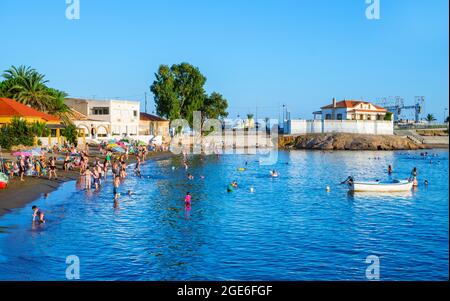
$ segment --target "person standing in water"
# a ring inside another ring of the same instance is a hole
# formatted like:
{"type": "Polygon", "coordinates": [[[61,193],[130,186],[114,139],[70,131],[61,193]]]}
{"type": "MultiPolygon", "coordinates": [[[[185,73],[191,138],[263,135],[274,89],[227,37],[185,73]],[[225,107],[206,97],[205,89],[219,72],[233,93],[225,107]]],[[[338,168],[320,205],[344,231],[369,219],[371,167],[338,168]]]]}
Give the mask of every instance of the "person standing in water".
{"type": "Polygon", "coordinates": [[[114,176],[113,188],[114,200],[117,201],[120,194],[119,195],[118,189],[120,185],[120,178],[121,177],[117,176],[115,178],[114,176]]]}
{"type": "Polygon", "coordinates": [[[413,183],[413,187],[417,187],[418,186],[417,175],[417,169],[415,166],[411,172],[411,176],[410,180],[411,179],[413,183]]]}
{"type": "Polygon", "coordinates": [[[90,170],[89,166],[87,166],[85,172],[84,171],[83,175],[85,178],[85,186],[86,190],[90,190],[91,188],[91,180],[92,172],[90,170]]]}
{"type": "Polygon", "coordinates": [[[38,220],[36,220],[40,223],[45,223],[44,215],[42,211],[36,206],[32,206],[33,213],[32,217],[32,221],[35,222],[37,217],[38,220]]]}
{"type": "Polygon", "coordinates": [[[388,174],[392,174],[393,170],[392,171],[392,167],[390,164],[388,167],[387,173],[388,171],[388,174]]]}
{"type": "Polygon", "coordinates": [[[191,206],[191,197],[190,192],[187,192],[187,193],[184,200],[186,208],[190,208],[191,206]]]}
{"type": "Polygon", "coordinates": [[[95,190],[97,191],[99,187],[101,175],[95,167],[92,175],[93,179],[93,182],[95,186],[95,190]]]}
{"type": "Polygon", "coordinates": [[[137,159],[135,166],[134,171],[137,176],[142,177],[141,175],[140,164],[141,166],[141,161],[139,157],[140,156],[136,156],[136,161],[137,159]]]}

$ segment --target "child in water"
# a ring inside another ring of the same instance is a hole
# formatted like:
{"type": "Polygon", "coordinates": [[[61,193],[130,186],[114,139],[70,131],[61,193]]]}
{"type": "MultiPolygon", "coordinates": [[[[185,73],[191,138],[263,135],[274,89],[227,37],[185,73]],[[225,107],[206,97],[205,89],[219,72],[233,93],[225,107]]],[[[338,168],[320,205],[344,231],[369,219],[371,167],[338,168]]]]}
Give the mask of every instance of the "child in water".
{"type": "Polygon", "coordinates": [[[45,223],[44,216],[43,212],[36,206],[32,206],[33,213],[32,217],[33,217],[32,221],[35,222],[36,218],[38,218],[38,222],[41,223],[45,223]]]}
{"type": "Polygon", "coordinates": [[[190,207],[191,205],[191,197],[190,192],[187,192],[187,193],[184,200],[185,204],[186,207],[190,207]]]}

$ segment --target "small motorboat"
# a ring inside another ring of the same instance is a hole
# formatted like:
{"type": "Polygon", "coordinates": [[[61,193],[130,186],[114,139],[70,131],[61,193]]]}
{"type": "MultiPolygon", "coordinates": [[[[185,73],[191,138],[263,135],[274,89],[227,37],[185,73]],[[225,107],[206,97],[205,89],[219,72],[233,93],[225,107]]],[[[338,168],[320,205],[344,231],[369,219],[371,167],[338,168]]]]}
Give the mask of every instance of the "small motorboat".
{"type": "Polygon", "coordinates": [[[405,180],[394,180],[389,182],[375,181],[372,182],[370,181],[365,182],[361,181],[349,181],[348,183],[350,191],[359,192],[393,192],[410,191],[413,186],[413,181],[405,180]]]}

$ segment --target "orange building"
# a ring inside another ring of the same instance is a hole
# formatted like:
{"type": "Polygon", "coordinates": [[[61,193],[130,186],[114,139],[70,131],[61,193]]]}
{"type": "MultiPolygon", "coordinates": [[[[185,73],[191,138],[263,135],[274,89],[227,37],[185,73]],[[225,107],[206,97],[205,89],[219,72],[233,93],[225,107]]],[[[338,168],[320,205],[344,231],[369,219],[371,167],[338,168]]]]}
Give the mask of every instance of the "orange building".
{"type": "Polygon", "coordinates": [[[12,99],[6,98],[0,98],[0,126],[2,126],[11,123],[11,120],[15,117],[21,118],[25,120],[30,123],[38,122],[42,123],[46,123],[48,128],[51,130],[51,135],[48,137],[50,145],[51,137],[56,137],[59,144],[63,143],[60,134],[60,129],[64,127],[58,117],[45,113],[41,112],[26,105],[20,103],[12,99]]]}

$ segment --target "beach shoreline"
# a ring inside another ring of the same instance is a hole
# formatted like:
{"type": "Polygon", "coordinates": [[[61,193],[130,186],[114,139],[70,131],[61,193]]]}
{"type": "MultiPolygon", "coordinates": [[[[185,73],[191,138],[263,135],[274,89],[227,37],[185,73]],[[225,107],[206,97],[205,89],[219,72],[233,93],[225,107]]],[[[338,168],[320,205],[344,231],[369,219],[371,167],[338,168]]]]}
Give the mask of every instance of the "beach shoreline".
{"type": "MultiPolygon", "coordinates": [[[[70,181],[75,181],[79,179],[80,175],[78,170],[73,170],[66,172],[62,170],[62,166],[58,166],[58,180],[54,179],[50,180],[48,178],[40,177],[25,177],[25,181],[21,182],[18,177],[15,177],[9,184],[7,189],[0,190],[0,217],[17,209],[22,208],[35,201],[47,193],[50,193],[56,190],[63,184],[70,181]]],[[[146,158],[146,161],[167,159],[175,155],[172,153],[167,151],[165,152],[149,153],[146,158]]],[[[131,155],[127,161],[127,165],[136,163],[135,156],[131,155]]],[[[90,155],[90,159],[100,156],[90,155]]]]}

